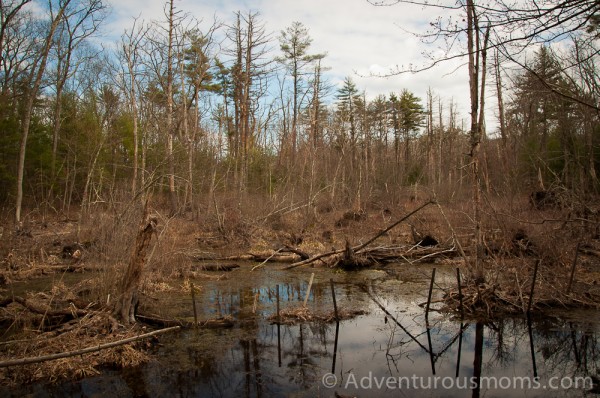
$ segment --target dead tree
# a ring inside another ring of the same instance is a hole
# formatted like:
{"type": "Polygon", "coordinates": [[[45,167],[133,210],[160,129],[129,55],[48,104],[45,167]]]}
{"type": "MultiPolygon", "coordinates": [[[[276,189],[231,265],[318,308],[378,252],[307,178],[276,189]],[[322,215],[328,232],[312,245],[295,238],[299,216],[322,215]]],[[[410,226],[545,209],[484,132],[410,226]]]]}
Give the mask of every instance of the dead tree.
{"type": "Polygon", "coordinates": [[[137,292],[140,285],[143,270],[146,258],[146,254],[154,231],[157,225],[157,218],[150,217],[145,221],[145,225],[138,232],[133,252],[125,274],[122,280],[120,288],[120,295],[114,310],[114,316],[126,325],[135,322],[135,309],[138,301],[137,292]]]}

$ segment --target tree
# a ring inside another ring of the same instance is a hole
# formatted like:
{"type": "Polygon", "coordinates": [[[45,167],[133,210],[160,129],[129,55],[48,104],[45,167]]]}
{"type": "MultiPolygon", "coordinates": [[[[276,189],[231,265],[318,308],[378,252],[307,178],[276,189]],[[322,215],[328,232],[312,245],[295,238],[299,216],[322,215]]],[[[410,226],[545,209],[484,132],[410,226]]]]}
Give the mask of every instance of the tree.
{"type": "Polygon", "coordinates": [[[481,195],[480,148],[484,133],[484,107],[486,72],[487,48],[490,31],[489,24],[482,39],[479,23],[480,17],[474,4],[474,0],[466,0],[467,28],[468,70],[469,79],[471,110],[470,143],[471,149],[470,153],[472,169],[472,178],[474,217],[474,223],[476,252],[473,270],[474,282],[479,285],[485,282],[485,278],[482,257],[484,248],[481,230],[481,195]]]}
{"type": "Polygon", "coordinates": [[[177,174],[175,152],[175,146],[178,133],[178,126],[175,119],[175,96],[178,89],[178,82],[183,78],[177,65],[178,56],[182,39],[179,28],[185,23],[186,16],[181,14],[181,10],[176,10],[174,0],[168,0],[163,7],[164,20],[155,22],[152,28],[148,30],[143,48],[144,55],[146,79],[148,79],[145,96],[145,100],[149,101],[147,110],[151,112],[152,126],[156,133],[160,135],[160,141],[164,146],[166,162],[166,169],[163,173],[167,180],[168,188],[167,188],[170,211],[171,216],[178,214],[179,209],[176,186],[177,174]]]}
{"type": "Polygon", "coordinates": [[[3,1],[0,5],[0,54],[4,55],[6,35],[6,32],[18,17],[22,8],[26,5],[32,1],[30,0],[11,0],[7,1],[3,1]]]}
{"type": "Polygon", "coordinates": [[[593,154],[593,144],[588,143],[592,136],[587,131],[593,131],[593,121],[586,116],[591,109],[559,93],[571,92],[591,103],[595,101],[593,96],[585,95],[577,85],[574,77],[565,77],[563,73],[564,66],[548,47],[542,47],[535,53],[533,61],[515,80],[515,92],[509,107],[509,121],[513,131],[520,135],[522,145],[521,156],[528,160],[528,171],[533,179],[537,175],[539,170],[545,179],[549,179],[571,188],[585,188],[585,184],[579,177],[585,169],[590,175],[589,187],[593,188],[595,177],[595,167],[586,168],[582,159],[587,156],[579,153],[582,147],[593,154]],[[586,125],[584,119],[592,123],[586,125]]]}
{"type": "Polygon", "coordinates": [[[194,180],[193,165],[195,145],[199,127],[201,123],[200,99],[203,92],[217,92],[220,88],[218,84],[213,83],[214,76],[211,71],[212,65],[208,54],[213,43],[212,35],[217,26],[214,23],[213,26],[206,35],[201,34],[199,31],[195,29],[187,33],[189,44],[183,52],[182,75],[186,78],[182,80],[182,94],[185,93],[184,81],[187,80],[187,84],[191,87],[191,100],[187,105],[187,99],[184,99],[183,106],[187,108],[195,104],[194,122],[193,126],[190,130],[187,125],[187,119],[185,109],[183,113],[184,123],[184,135],[187,142],[188,155],[187,202],[188,200],[194,217],[194,195],[193,184],[194,180]]]}
{"type": "Polygon", "coordinates": [[[310,83],[311,87],[310,110],[309,108],[310,120],[310,140],[314,148],[317,147],[322,135],[322,130],[321,126],[324,103],[324,98],[330,90],[330,85],[324,80],[323,72],[328,69],[320,65],[324,55],[322,57],[316,58],[312,77],[310,83]]]}
{"type": "Polygon", "coordinates": [[[410,142],[423,124],[424,117],[425,117],[422,105],[420,103],[421,99],[417,97],[412,93],[405,89],[404,89],[397,104],[399,113],[399,117],[398,124],[404,138],[405,148],[405,153],[404,160],[407,167],[410,163],[410,142]]]}
{"type": "Polygon", "coordinates": [[[227,35],[233,45],[229,52],[233,57],[233,64],[231,68],[231,74],[233,94],[232,98],[234,106],[234,129],[236,144],[233,146],[237,149],[236,158],[238,165],[236,169],[239,191],[244,191],[247,185],[249,153],[254,144],[257,113],[260,98],[266,93],[266,85],[264,79],[269,72],[268,67],[271,61],[265,59],[267,52],[267,46],[270,40],[265,31],[264,25],[260,22],[258,13],[249,12],[246,16],[237,11],[235,24],[229,27],[227,35]]]}
{"type": "Polygon", "coordinates": [[[299,98],[301,94],[302,77],[307,73],[303,70],[314,61],[322,59],[325,55],[309,55],[308,51],[312,41],[309,35],[308,30],[301,22],[293,22],[291,26],[281,32],[279,39],[280,43],[280,48],[283,53],[282,57],[277,58],[277,61],[285,65],[292,78],[293,93],[292,96],[292,119],[291,132],[292,156],[295,156],[297,148],[297,140],[298,116],[300,112],[299,98]]]}
{"type": "Polygon", "coordinates": [[[121,73],[123,78],[122,87],[129,104],[132,122],[133,150],[133,170],[131,187],[132,195],[136,194],[137,188],[139,165],[139,145],[140,141],[139,136],[139,106],[137,97],[139,80],[142,73],[141,68],[141,47],[146,37],[148,27],[143,24],[136,27],[137,21],[136,19],[131,30],[126,30],[121,39],[120,65],[122,69],[121,73]]]}
{"type": "Polygon", "coordinates": [[[27,78],[27,86],[25,100],[24,111],[22,119],[22,129],[17,172],[17,190],[15,219],[18,225],[21,221],[21,214],[23,198],[23,183],[25,167],[25,159],[28,136],[30,130],[33,108],[35,100],[39,92],[45,72],[50,50],[54,42],[53,39],[56,31],[63,18],[65,11],[72,0],[61,0],[56,4],[49,2],[49,15],[50,23],[44,36],[41,46],[33,59],[27,78]]]}
{"type": "Polygon", "coordinates": [[[67,80],[72,77],[83,63],[90,60],[91,54],[76,54],[77,50],[84,45],[86,39],[94,34],[106,16],[106,7],[101,0],[87,0],[73,4],[65,10],[63,18],[57,29],[55,51],[55,103],[53,121],[51,175],[51,184],[55,185],[56,163],[59,137],[61,129],[62,96],[67,80]]]}
{"type": "MultiPolygon", "coordinates": [[[[501,36],[494,36],[498,41],[490,43],[490,35],[493,28],[495,34],[500,35],[500,28],[514,29],[515,32],[522,27],[511,20],[507,22],[514,14],[502,0],[492,1],[482,6],[475,4],[475,0],[468,0],[463,4],[449,5],[442,1],[433,2],[413,0],[374,1],[368,0],[373,5],[407,4],[418,5],[443,11],[451,15],[446,19],[441,17],[430,23],[430,30],[418,35],[426,43],[441,43],[442,56],[426,54],[430,62],[422,66],[402,68],[390,71],[390,75],[411,72],[418,72],[429,69],[442,62],[458,58],[467,58],[470,105],[470,157],[471,157],[475,238],[477,251],[472,269],[475,283],[479,284],[484,282],[483,266],[480,256],[483,248],[481,230],[480,165],[480,147],[484,133],[484,109],[487,51],[490,45],[510,44],[512,40],[501,41],[501,36]],[[482,16],[487,21],[484,29],[480,23],[482,16]]],[[[525,8],[533,14],[538,4],[518,8],[519,12],[525,8]]],[[[536,36],[528,34],[524,39],[536,36]]],[[[534,18],[527,21],[535,22],[534,18]]]]}
{"type": "Polygon", "coordinates": [[[167,32],[168,39],[167,46],[167,53],[166,64],[167,68],[166,75],[166,99],[167,103],[166,116],[167,144],[168,171],[169,185],[169,194],[171,209],[171,215],[175,215],[178,211],[177,201],[175,187],[175,161],[173,151],[174,138],[176,133],[173,127],[173,94],[174,74],[173,69],[174,57],[173,53],[175,24],[176,24],[174,8],[174,0],[169,0],[165,9],[168,27],[167,32]]]}
{"type": "MultiPolygon", "coordinates": [[[[423,64],[397,68],[390,71],[388,75],[426,70],[446,61],[469,57],[468,23],[467,13],[477,17],[477,26],[482,27],[482,21],[490,31],[486,47],[479,50],[497,49],[505,60],[526,68],[524,58],[527,54],[526,50],[537,45],[562,43],[570,41],[572,36],[577,36],[586,31],[591,33],[585,39],[586,43],[593,43],[597,35],[600,2],[596,0],[568,0],[537,2],[525,1],[516,6],[511,2],[504,0],[492,0],[484,2],[475,2],[450,4],[442,0],[433,1],[417,0],[366,0],[376,6],[387,6],[399,4],[424,7],[442,14],[429,24],[429,30],[416,33],[428,47],[424,55],[429,61],[423,64]],[[438,48],[431,49],[431,43],[439,44],[438,48]],[[457,21],[467,22],[463,24],[457,21]]],[[[578,99],[585,105],[598,110],[597,105],[578,99]]],[[[560,95],[572,97],[572,93],[557,91],[560,95]]]]}
{"type": "Polygon", "coordinates": [[[361,100],[358,90],[351,77],[346,77],[343,82],[342,87],[339,88],[336,97],[338,100],[338,111],[340,114],[343,122],[349,124],[350,138],[351,147],[352,146],[356,145],[357,137],[356,114],[357,103],[361,100]]]}

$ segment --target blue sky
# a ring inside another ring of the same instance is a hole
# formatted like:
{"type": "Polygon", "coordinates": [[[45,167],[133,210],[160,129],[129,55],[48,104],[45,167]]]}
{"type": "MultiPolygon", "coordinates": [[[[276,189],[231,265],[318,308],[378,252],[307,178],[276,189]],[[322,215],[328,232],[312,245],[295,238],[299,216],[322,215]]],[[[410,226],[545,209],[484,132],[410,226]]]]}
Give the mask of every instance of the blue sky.
{"type": "MultiPolygon", "coordinates": [[[[367,99],[371,99],[380,94],[387,94],[408,89],[425,101],[428,86],[447,103],[453,98],[463,119],[468,119],[468,89],[466,68],[460,66],[461,61],[453,61],[419,74],[408,74],[387,78],[369,77],[370,72],[387,72],[396,65],[422,64],[422,42],[405,31],[419,31],[438,15],[417,6],[399,5],[387,7],[376,7],[363,0],[176,0],[175,8],[211,23],[214,15],[225,23],[231,22],[235,11],[259,11],[267,32],[272,32],[274,57],[278,51],[277,35],[294,21],[302,22],[310,31],[313,42],[311,48],[312,53],[328,53],[323,64],[331,68],[327,73],[330,83],[337,86],[346,76],[351,76],[360,90],[366,90],[367,99]]],[[[106,40],[116,40],[126,28],[131,28],[135,16],[148,21],[164,19],[163,12],[165,0],[107,0],[113,11],[103,30],[110,33],[113,38],[107,34],[106,40]]],[[[491,125],[496,120],[488,120],[491,125]]]]}

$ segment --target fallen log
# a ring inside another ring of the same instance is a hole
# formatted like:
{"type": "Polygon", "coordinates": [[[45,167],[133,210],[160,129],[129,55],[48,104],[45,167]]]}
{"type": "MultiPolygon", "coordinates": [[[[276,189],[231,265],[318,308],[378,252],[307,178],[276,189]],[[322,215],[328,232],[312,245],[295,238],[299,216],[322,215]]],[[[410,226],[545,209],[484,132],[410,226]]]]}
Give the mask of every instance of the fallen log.
{"type": "Polygon", "coordinates": [[[203,320],[204,321],[199,321],[197,325],[193,322],[175,319],[167,319],[152,315],[140,315],[136,315],[136,319],[140,321],[151,325],[167,327],[176,326],[183,328],[191,328],[196,326],[201,328],[212,329],[229,328],[234,326],[234,321],[232,317],[228,316],[203,320]]]}
{"type": "Polygon", "coordinates": [[[338,250],[334,250],[316,255],[308,259],[298,262],[291,264],[291,265],[284,268],[286,270],[296,268],[296,267],[308,264],[323,258],[332,256],[338,254],[342,253],[346,250],[344,249],[340,249],[338,250]]]}
{"type": "Polygon", "coordinates": [[[75,308],[77,307],[72,306],[66,309],[58,309],[54,310],[47,307],[36,304],[23,298],[18,296],[13,296],[0,301],[0,307],[5,307],[10,304],[14,302],[19,304],[27,309],[32,312],[37,314],[44,315],[52,317],[57,316],[65,316],[73,318],[77,316],[85,316],[89,311],[75,308]]]}
{"type": "Polygon", "coordinates": [[[416,245],[415,246],[393,247],[379,247],[368,249],[364,249],[358,252],[352,252],[350,255],[348,246],[343,254],[335,258],[330,263],[330,267],[338,266],[345,269],[355,269],[378,265],[383,265],[393,262],[408,262],[412,263],[424,261],[431,261],[437,258],[450,258],[459,256],[459,252],[453,247],[423,247],[416,245]]]}
{"type": "Polygon", "coordinates": [[[24,365],[42,362],[86,354],[118,346],[168,332],[180,329],[180,325],[163,329],[162,329],[136,336],[113,342],[99,345],[78,350],[41,356],[24,358],[0,362],[0,367],[6,367],[24,365]]]}
{"type": "Polygon", "coordinates": [[[285,245],[284,248],[278,250],[284,252],[290,252],[299,255],[301,260],[305,260],[310,258],[310,255],[305,252],[300,250],[297,248],[292,247],[288,245],[285,245]]]}
{"type": "Polygon", "coordinates": [[[75,264],[59,265],[54,265],[44,266],[41,268],[45,271],[60,272],[82,272],[89,271],[100,272],[105,271],[105,268],[98,266],[82,263],[80,262],[75,264]]]}
{"type": "Polygon", "coordinates": [[[231,271],[241,267],[237,264],[232,264],[201,264],[197,266],[193,266],[192,269],[194,271],[231,271]]]}
{"type": "Polygon", "coordinates": [[[296,255],[282,254],[277,251],[275,252],[253,253],[248,253],[237,255],[227,256],[221,257],[206,255],[201,256],[199,255],[192,256],[192,260],[200,262],[205,261],[240,261],[263,262],[263,261],[292,263],[299,260],[300,256],[296,255]]]}

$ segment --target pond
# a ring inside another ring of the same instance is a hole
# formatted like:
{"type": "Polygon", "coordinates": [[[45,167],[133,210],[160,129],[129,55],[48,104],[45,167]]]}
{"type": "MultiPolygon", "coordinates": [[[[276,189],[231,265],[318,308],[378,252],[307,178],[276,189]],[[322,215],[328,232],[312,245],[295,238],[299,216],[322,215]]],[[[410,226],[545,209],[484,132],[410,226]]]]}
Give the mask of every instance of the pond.
{"type": "MultiPolygon", "coordinates": [[[[377,397],[568,397],[593,396],[600,391],[596,377],[600,360],[598,341],[599,320],[597,312],[565,312],[539,318],[515,317],[487,323],[462,321],[458,316],[437,312],[435,303],[427,318],[422,304],[426,301],[432,266],[408,267],[404,265],[389,266],[384,269],[347,273],[337,273],[327,269],[278,270],[274,267],[250,272],[250,266],[245,265],[229,274],[227,279],[204,283],[196,298],[199,319],[230,315],[236,320],[234,327],[221,329],[189,329],[161,336],[156,352],[156,360],[139,367],[122,371],[107,370],[98,376],[52,386],[38,385],[0,391],[3,396],[30,394],[37,396],[202,397],[329,397],[340,396],[377,397]],[[339,322],[307,322],[290,325],[272,323],[267,318],[275,313],[278,288],[281,309],[302,306],[312,271],[316,276],[307,303],[309,309],[322,312],[333,310],[330,279],[334,280],[338,308],[364,310],[367,314],[339,322]]],[[[169,294],[153,299],[161,304],[153,309],[163,316],[193,319],[193,310],[189,294],[169,294]]],[[[434,299],[442,294],[441,288],[452,284],[453,269],[439,268],[434,299]]]]}

